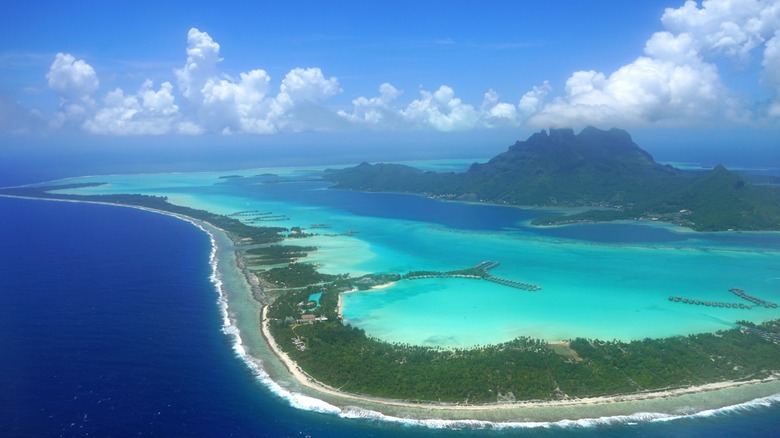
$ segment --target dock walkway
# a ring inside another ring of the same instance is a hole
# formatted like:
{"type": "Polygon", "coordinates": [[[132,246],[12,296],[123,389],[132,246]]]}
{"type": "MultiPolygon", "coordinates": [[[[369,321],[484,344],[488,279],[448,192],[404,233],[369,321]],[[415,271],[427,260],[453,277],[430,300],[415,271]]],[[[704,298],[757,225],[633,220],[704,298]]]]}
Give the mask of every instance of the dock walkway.
{"type": "Polygon", "coordinates": [[[488,281],[489,281],[506,286],[518,289],[530,291],[536,291],[541,290],[541,287],[533,284],[524,282],[497,277],[492,275],[488,271],[498,266],[500,262],[488,261],[483,261],[473,267],[482,270],[484,274],[483,278],[488,281]]]}
{"type": "MultiPolygon", "coordinates": [[[[754,306],[743,303],[733,303],[717,301],[704,301],[697,299],[688,298],[680,296],[669,296],[669,301],[686,304],[700,305],[724,308],[740,309],[751,310],[754,306]]],[[[752,303],[756,306],[775,309],[777,308],[777,304],[769,301],[764,300],[748,294],[744,290],[737,288],[728,289],[737,296],[752,303]]]]}
{"type": "Polygon", "coordinates": [[[482,271],[482,275],[477,275],[451,272],[431,272],[412,275],[405,277],[411,280],[419,279],[442,278],[451,278],[482,279],[496,283],[505,286],[528,291],[537,291],[542,289],[541,287],[533,284],[494,276],[487,271],[494,268],[499,265],[499,262],[489,261],[483,261],[470,268],[482,271]]]}
{"type": "Polygon", "coordinates": [[[731,288],[730,291],[736,295],[759,306],[762,306],[766,308],[777,308],[777,304],[769,301],[763,300],[748,294],[744,290],[737,288],[731,288]]]}

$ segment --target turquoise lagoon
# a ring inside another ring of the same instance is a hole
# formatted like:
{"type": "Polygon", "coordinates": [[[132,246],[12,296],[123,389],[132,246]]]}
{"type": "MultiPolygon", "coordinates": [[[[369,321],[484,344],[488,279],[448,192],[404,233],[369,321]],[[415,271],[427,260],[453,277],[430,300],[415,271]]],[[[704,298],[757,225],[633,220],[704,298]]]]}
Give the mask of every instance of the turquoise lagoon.
{"type": "MultiPolygon", "coordinates": [[[[440,201],[412,195],[335,191],[318,179],[323,167],[255,169],[229,172],[98,176],[69,179],[56,183],[105,182],[101,186],[67,190],[79,194],[136,193],[167,196],[171,202],[223,214],[249,210],[272,213],[277,220],[253,224],[286,227],[300,226],[320,235],[306,239],[290,239],[289,243],[318,246],[305,261],[318,264],[323,272],[359,274],[462,269],[490,259],[501,264],[490,272],[500,277],[536,284],[543,289],[534,293],[479,280],[461,279],[402,280],[386,288],[344,295],[343,314],[346,322],[365,330],[367,334],[387,341],[452,348],[498,343],[522,336],[558,341],[579,337],[627,340],[697,333],[732,328],[737,320],[761,321],[780,317],[780,309],[754,308],[750,310],[717,308],[670,302],[668,296],[747,304],[728,291],[735,286],[768,301],[780,302],[780,235],[773,233],[700,233],[656,223],[591,224],[551,228],[529,227],[527,222],[542,213],[538,210],[440,201]],[[310,224],[327,224],[330,228],[311,228],[310,224]]],[[[472,161],[465,160],[424,164],[431,169],[458,169],[472,161]]]]}

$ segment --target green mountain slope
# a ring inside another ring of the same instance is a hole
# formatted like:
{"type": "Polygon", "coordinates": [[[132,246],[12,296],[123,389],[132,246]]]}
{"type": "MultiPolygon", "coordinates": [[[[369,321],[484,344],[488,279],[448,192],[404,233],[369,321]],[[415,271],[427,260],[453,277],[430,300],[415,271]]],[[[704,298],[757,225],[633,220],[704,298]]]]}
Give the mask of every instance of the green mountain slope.
{"type": "Polygon", "coordinates": [[[558,129],[536,133],[524,141],[520,141],[484,164],[474,164],[464,173],[446,173],[424,172],[408,166],[393,164],[363,164],[352,168],[328,171],[325,178],[335,183],[332,188],[367,191],[390,191],[416,193],[443,198],[517,205],[548,206],[590,206],[603,208],[572,216],[543,218],[536,222],[541,224],[620,219],[651,218],[683,224],[698,230],[780,230],[780,191],[776,187],[755,185],[720,166],[707,173],[683,171],[655,162],[652,156],[635,144],[627,132],[617,129],[606,131],[590,127],[575,135],[572,129],[558,129]]]}

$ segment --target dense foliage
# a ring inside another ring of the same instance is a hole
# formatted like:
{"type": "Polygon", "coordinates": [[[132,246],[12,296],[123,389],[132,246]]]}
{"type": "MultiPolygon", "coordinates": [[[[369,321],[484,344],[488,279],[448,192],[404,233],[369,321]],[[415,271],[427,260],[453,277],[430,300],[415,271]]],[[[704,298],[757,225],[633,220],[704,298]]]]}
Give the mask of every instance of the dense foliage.
{"type": "Polygon", "coordinates": [[[559,355],[541,341],[524,338],[501,344],[461,350],[448,350],[390,343],[367,337],[360,329],[342,325],[338,320],[312,324],[278,324],[271,327],[274,337],[284,350],[311,376],[329,385],[347,391],[403,400],[479,403],[513,400],[560,399],[633,393],[694,385],[727,380],[765,377],[780,365],[780,347],[756,336],[736,330],[713,334],[626,343],[579,340],[570,343],[575,357],[559,355]],[[294,345],[295,338],[303,342],[303,351],[294,345]]]}
{"type": "Polygon", "coordinates": [[[282,245],[272,245],[259,248],[252,248],[244,250],[245,258],[254,265],[276,265],[292,263],[305,256],[309,252],[315,251],[316,247],[306,246],[282,245]]]}
{"type": "MultiPolygon", "coordinates": [[[[313,378],[344,391],[419,402],[484,403],[519,400],[556,399],[624,394],[690,386],[720,381],[764,377],[780,369],[780,346],[752,332],[736,329],[716,333],[629,342],[576,339],[565,345],[549,345],[539,340],[520,338],[501,344],[454,350],[385,342],[368,336],[360,329],[343,324],[337,317],[338,291],[348,288],[355,278],[337,285],[289,291],[279,297],[270,307],[271,331],[278,344],[313,378]],[[319,307],[310,313],[329,319],[313,324],[297,324],[303,312],[300,305],[314,291],[323,292],[319,307]]],[[[756,327],[771,333],[780,333],[780,319],[756,327]]]]}
{"type": "Polygon", "coordinates": [[[281,287],[290,288],[303,287],[336,279],[339,276],[319,273],[314,265],[305,263],[293,263],[286,266],[273,268],[263,272],[261,274],[266,280],[281,287]]]}

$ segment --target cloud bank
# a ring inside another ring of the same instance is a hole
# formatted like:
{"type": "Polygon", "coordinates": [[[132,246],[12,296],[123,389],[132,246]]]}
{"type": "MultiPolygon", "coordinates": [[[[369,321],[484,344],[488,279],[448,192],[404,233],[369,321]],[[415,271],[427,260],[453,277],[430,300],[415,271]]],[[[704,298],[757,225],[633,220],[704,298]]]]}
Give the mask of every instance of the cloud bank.
{"type": "Polygon", "coordinates": [[[564,95],[555,98],[527,119],[528,125],[545,126],[588,124],[638,125],[658,123],[668,125],[689,125],[704,122],[741,124],[769,119],[776,123],[780,101],[780,54],[777,49],[780,42],[780,3],[756,0],[718,0],[704,1],[701,7],[689,0],[679,9],[667,8],[660,19],[666,30],[654,34],[646,43],[643,56],[609,74],[592,71],[579,71],[572,74],[566,83],[564,95]],[[762,56],[762,77],[772,96],[768,109],[753,110],[751,103],[742,101],[736,93],[724,86],[716,63],[725,59],[745,64],[755,55],[762,56]]]}
{"type": "Polygon", "coordinates": [[[328,99],[343,92],[337,78],[327,76],[319,67],[293,67],[275,87],[269,73],[259,68],[233,76],[220,70],[220,46],[208,33],[192,28],[187,35],[186,61],[172,72],[172,80],[157,85],[147,79],[135,93],[117,88],[96,99],[100,84],[96,70],[84,60],[58,52],[46,76],[49,88],[60,96],[59,110],[49,123],[54,128],[71,125],[94,134],[112,135],[215,134],[268,134],[316,130],[420,130],[459,131],[502,127],[611,126],[689,126],[717,124],[777,126],[780,116],[780,3],[761,0],[711,0],[702,2],[687,1],[681,8],[667,8],[659,22],[664,29],[650,36],[639,57],[611,72],[591,70],[574,71],[561,86],[545,81],[514,99],[503,99],[495,90],[486,90],[481,103],[465,103],[451,86],[444,84],[433,90],[422,88],[402,102],[403,91],[388,83],[381,83],[376,96],[354,98],[349,107],[333,108],[328,99]],[[757,66],[766,97],[754,102],[725,85],[718,67],[725,63],[757,66]]]}

